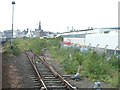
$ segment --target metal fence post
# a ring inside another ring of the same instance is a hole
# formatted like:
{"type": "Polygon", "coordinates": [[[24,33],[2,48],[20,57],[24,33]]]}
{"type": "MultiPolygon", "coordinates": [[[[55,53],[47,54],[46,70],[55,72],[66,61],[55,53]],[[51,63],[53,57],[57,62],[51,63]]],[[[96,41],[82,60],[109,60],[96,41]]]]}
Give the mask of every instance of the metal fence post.
{"type": "Polygon", "coordinates": [[[89,50],[90,48],[91,43],[87,46],[88,48],[89,50]]]}
{"type": "Polygon", "coordinates": [[[118,46],[115,48],[114,55],[116,55],[117,48],[120,46],[118,46]]]}
{"type": "Polygon", "coordinates": [[[107,44],[104,48],[104,52],[106,55],[107,52],[106,47],[108,46],[107,44]]]}
{"type": "Polygon", "coordinates": [[[97,48],[99,45],[98,43],[96,47],[95,48],[96,53],[97,52],[97,48]]]}

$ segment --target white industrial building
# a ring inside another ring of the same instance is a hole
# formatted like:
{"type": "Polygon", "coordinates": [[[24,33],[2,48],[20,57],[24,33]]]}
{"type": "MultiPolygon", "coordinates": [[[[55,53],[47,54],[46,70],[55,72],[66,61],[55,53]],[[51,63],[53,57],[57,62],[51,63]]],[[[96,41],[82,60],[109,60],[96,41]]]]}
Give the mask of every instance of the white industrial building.
{"type": "Polygon", "coordinates": [[[116,48],[116,50],[120,49],[117,47],[119,46],[118,43],[118,35],[119,37],[118,32],[119,28],[95,28],[93,29],[89,29],[76,31],[70,32],[62,33],[63,39],[63,44],[66,45],[71,46],[75,45],[80,47],[84,47],[88,46],[102,48],[110,49],[115,50],[116,48]]]}

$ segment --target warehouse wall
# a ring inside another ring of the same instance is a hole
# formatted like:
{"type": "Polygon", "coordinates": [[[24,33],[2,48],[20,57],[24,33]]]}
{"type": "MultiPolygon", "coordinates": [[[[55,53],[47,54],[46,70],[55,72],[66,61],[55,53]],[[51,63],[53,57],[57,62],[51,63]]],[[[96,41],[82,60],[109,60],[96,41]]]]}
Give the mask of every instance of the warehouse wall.
{"type": "Polygon", "coordinates": [[[107,45],[108,45],[107,48],[108,49],[115,49],[118,45],[118,33],[116,32],[110,32],[112,33],[107,34],[109,33],[105,34],[104,33],[102,34],[90,34],[86,35],[85,41],[85,45],[87,45],[88,46],[91,42],[91,46],[96,47],[99,43],[99,46],[97,47],[103,48],[107,45]]]}

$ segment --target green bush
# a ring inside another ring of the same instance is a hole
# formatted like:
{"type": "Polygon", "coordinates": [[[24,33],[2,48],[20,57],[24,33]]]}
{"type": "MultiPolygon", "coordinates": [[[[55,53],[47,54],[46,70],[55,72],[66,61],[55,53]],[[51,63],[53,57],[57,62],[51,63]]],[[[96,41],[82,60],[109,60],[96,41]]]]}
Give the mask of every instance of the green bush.
{"type": "Polygon", "coordinates": [[[84,55],[82,53],[78,52],[78,54],[77,52],[75,56],[74,56],[76,61],[80,64],[78,65],[82,65],[84,60],[84,55]]]}
{"type": "Polygon", "coordinates": [[[46,48],[47,44],[45,39],[33,38],[29,40],[28,39],[29,45],[29,49],[27,50],[32,50],[34,52],[38,54],[42,54],[42,49],[45,48],[46,48]]]}
{"type": "Polygon", "coordinates": [[[62,63],[63,66],[65,70],[68,74],[75,74],[77,72],[78,66],[78,62],[76,60],[72,59],[70,59],[69,57],[65,59],[62,63]]]}
{"type": "Polygon", "coordinates": [[[17,56],[21,54],[21,50],[18,46],[19,43],[16,41],[13,42],[13,47],[12,51],[13,55],[17,56]]]}
{"type": "Polygon", "coordinates": [[[12,50],[9,42],[5,43],[7,44],[3,47],[5,47],[5,52],[3,52],[7,54],[11,54],[11,53],[16,56],[20,55],[21,51],[18,45],[19,43],[17,40],[13,41],[12,46],[13,44],[13,46],[12,50]]]}

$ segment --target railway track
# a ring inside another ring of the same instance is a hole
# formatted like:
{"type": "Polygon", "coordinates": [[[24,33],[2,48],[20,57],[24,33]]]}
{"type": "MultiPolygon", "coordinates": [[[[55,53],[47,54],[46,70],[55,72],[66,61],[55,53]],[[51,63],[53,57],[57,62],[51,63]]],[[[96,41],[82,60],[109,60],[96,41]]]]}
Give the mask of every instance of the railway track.
{"type": "Polygon", "coordinates": [[[45,59],[43,56],[38,56],[38,55],[31,52],[25,51],[27,52],[25,52],[28,58],[28,59],[30,62],[34,70],[37,77],[32,77],[34,80],[36,84],[36,89],[41,90],[77,90],[76,87],[74,87],[68,82],[59,74],[58,73],[45,59]]]}

